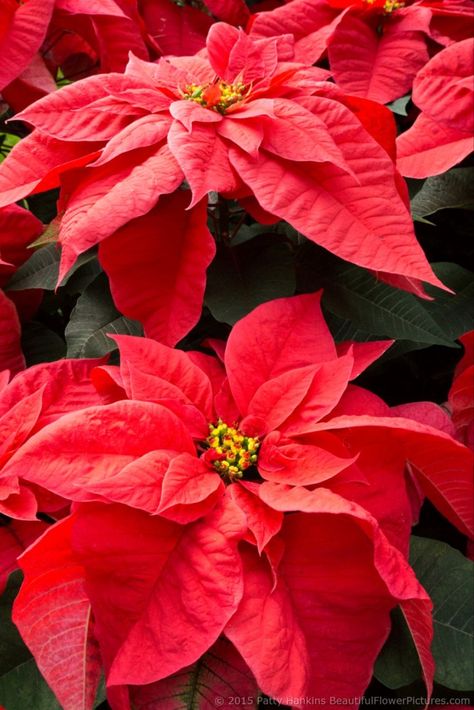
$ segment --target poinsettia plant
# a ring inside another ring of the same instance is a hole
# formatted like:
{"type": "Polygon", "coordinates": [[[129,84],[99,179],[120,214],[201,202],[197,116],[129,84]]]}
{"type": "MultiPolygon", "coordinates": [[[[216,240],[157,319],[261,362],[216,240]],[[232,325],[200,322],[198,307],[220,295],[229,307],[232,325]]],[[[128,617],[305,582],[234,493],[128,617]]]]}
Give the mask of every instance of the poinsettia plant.
{"type": "Polygon", "coordinates": [[[0,610],[0,705],[8,710],[209,710],[216,707],[400,704],[411,708],[450,703],[469,707],[472,697],[473,420],[474,404],[472,234],[473,47],[472,6],[463,0],[290,0],[178,2],[174,0],[9,0],[0,7],[0,610]]]}

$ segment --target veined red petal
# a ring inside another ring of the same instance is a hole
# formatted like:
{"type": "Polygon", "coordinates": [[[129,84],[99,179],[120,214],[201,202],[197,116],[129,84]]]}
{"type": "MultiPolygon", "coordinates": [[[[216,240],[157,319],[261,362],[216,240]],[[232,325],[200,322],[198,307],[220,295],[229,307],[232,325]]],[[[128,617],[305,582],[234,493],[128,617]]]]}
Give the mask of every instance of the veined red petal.
{"type": "Polygon", "coordinates": [[[215,243],[207,226],[207,205],[205,199],[189,210],[185,209],[189,200],[189,192],[177,191],[171,195],[161,197],[157,206],[146,215],[131,221],[112,235],[100,245],[99,258],[110,279],[112,295],[119,309],[126,315],[143,323],[147,335],[169,345],[174,345],[189,332],[196,323],[201,313],[206,280],[206,270],[215,253],[215,243]]]}
{"type": "Polygon", "coordinates": [[[2,19],[8,23],[5,34],[3,34],[3,26],[0,38],[0,49],[2,56],[2,65],[0,73],[0,89],[2,89],[19,76],[28,65],[44,40],[54,5],[54,0],[30,0],[26,3],[17,5],[10,22],[4,18],[2,19]]]}
{"type": "Polygon", "coordinates": [[[413,85],[413,101],[428,117],[446,127],[468,133],[474,134],[474,117],[472,109],[474,94],[474,39],[471,38],[451,45],[434,56],[418,73],[413,85]]]}
{"type": "Polygon", "coordinates": [[[121,361],[120,366],[124,384],[128,395],[132,399],[141,399],[151,401],[156,401],[161,397],[173,397],[187,404],[193,404],[211,420],[212,414],[212,389],[210,379],[201,368],[192,361],[187,352],[173,349],[153,340],[129,336],[113,336],[119,346],[121,361]],[[137,381],[136,374],[145,376],[137,381]],[[161,387],[167,388],[160,392],[161,387]]]}
{"type": "Polygon", "coordinates": [[[226,368],[232,393],[242,413],[246,413],[251,399],[259,387],[270,379],[279,375],[297,368],[333,359],[336,354],[334,342],[321,313],[320,304],[321,292],[292,298],[278,299],[259,306],[248,315],[236,323],[228,339],[225,354],[226,368]]]}
{"type": "Polygon", "coordinates": [[[110,669],[108,685],[145,684],[159,680],[197,660],[217,639],[225,624],[235,611],[242,595],[241,569],[236,547],[219,529],[209,523],[198,523],[188,528],[120,506],[101,506],[92,504],[80,508],[74,532],[74,547],[86,570],[87,588],[97,620],[97,633],[110,669]]]}
{"type": "MultiPolygon", "coordinates": [[[[374,518],[361,507],[321,488],[311,492],[303,488],[280,487],[265,482],[260,488],[262,498],[276,509],[302,511],[306,513],[287,516],[281,535],[285,543],[285,551],[278,569],[279,576],[287,585],[295,612],[304,634],[309,654],[309,682],[303,695],[328,700],[331,696],[350,700],[356,708],[372,676],[373,665],[390,629],[389,609],[397,603],[413,600],[429,613],[432,604],[400,552],[389,544],[374,518]],[[348,579],[351,591],[348,595],[348,579]]],[[[275,695],[270,679],[264,690],[271,695],[275,695]]],[[[275,687],[279,681],[279,674],[275,673],[275,687]]]]}
{"type": "Polygon", "coordinates": [[[393,441],[399,452],[414,469],[422,488],[433,503],[447,519],[468,535],[474,535],[474,525],[472,505],[473,487],[472,472],[474,460],[473,452],[443,432],[409,419],[391,417],[362,416],[339,416],[325,423],[320,423],[315,426],[315,431],[330,430],[334,431],[361,427],[370,429],[372,426],[375,437],[379,428],[385,428],[392,433],[393,441]]]}
{"type": "MultiPolygon", "coordinates": [[[[91,111],[87,109],[97,100],[119,93],[122,89],[141,88],[139,83],[126,75],[112,73],[94,76],[68,85],[46,96],[27,108],[15,117],[15,120],[27,121],[43,133],[60,140],[73,141],[96,141],[108,140],[128,124],[133,117],[112,111],[91,111]]],[[[117,97],[116,104],[123,103],[117,97]]]]}
{"type": "Polygon", "coordinates": [[[25,368],[25,361],[22,353],[20,340],[21,336],[21,328],[17,312],[14,305],[0,289],[0,370],[9,369],[13,374],[25,368]]]}
{"type": "Polygon", "coordinates": [[[173,192],[182,182],[183,174],[166,145],[157,150],[153,148],[143,149],[134,153],[134,163],[126,155],[97,168],[91,168],[79,177],[73,177],[71,186],[65,183],[65,190],[68,196],[59,207],[65,210],[61,222],[59,242],[63,246],[58,284],[72,265],[78,255],[92,246],[100,242],[133,219],[149,212],[155,205],[161,195],[173,192]]]}
{"type": "Polygon", "coordinates": [[[429,58],[425,35],[420,32],[403,30],[397,23],[385,22],[383,34],[379,35],[369,23],[361,18],[348,13],[340,22],[329,43],[328,53],[331,70],[337,84],[347,93],[373,100],[383,104],[402,96],[411,88],[413,79],[429,58]]]}
{"type": "Polygon", "coordinates": [[[34,655],[36,663],[65,710],[89,710],[93,705],[101,671],[101,664],[94,634],[89,600],[84,587],[84,571],[74,558],[70,545],[72,519],[68,518],[53,527],[20,557],[20,564],[25,576],[25,580],[15,601],[13,612],[13,618],[27,644],[34,655]]]}
{"type": "Polygon", "coordinates": [[[105,481],[117,474],[129,464],[147,453],[158,450],[195,453],[193,442],[181,421],[169,410],[157,404],[147,402],[119,401],[110,405],[99,407],[92,407],[65,415],[40,431],[26,443],[8,463],[4,470],[5,476],[18,476],[72,500],[89,500],[88,484],[94,492],[101,481],[105,481]]]}
{"type": "Polygon", "coordinates": [[[2,163],[0,171],[0,208],[21,199],[32,192],[41,192],[58,186],[61,173],[86,165],[99,156],[98,148],[102,147],[102,143],[75,143],[58,140],[35,131],[17,144],[2,163]]]}
{"type": "Polygon", "coordinates": [[[397,167],[404,176],[420,179],[440,174],[446,171],[464,159],[472,151],[473,137],[470,133],[451,128],[443,124],[434,121],[422,112],[418,117],[412,127],[400,135],[397,140],[397,167]]]}

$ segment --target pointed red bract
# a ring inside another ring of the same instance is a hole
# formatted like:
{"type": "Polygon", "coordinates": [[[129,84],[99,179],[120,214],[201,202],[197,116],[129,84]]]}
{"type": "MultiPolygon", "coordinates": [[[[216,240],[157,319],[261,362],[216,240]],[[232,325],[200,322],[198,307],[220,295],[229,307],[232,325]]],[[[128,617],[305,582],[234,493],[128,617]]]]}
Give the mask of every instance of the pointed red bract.
{"type": "Polygon", "coordinates": [[[84,570],[73,558],[70,547],[71,519],[59,523],[21,557],[20,564],[25,576],[25,581],[15,601],[13,617],[41,672],[53,689],[64,710],[90,710],[93,705],[100,676],[101,668],[97,645],[93,632],[90,603],[84,588],[84,570]],[[45,627],[49,628],[46,640],[44,636],[45,627]]]}
{"type": "Polygon", "coordinates": [[[464,356],[458,364],[455,371],[455,376],[448,395],[448,404],[451,411],[452,419],[455,429],[461,441],[474,450],[474,361],[473,357],[474,351],[474,330],[461,336],[460,340],[465,349],[464,356]]]}
{"type": "Polygon", "coordinates": [[[96,617],[113,621],[115,632],[97,625],[98,636],[104,648],[119,644],[109,679],[110,684],[144,684],[158,680],[197,660],[217,638],[226,622],[235,611],[242,594],[240,566],[235,543],[212,525],[197,524],[184,533],[178,525],[158,518],[144,518],[139,512],[107,506],[91,506],[80,510],[74,533],[74,546],[87,568],[87,587],[96,617]],[[125,564],[122,574],[117,574],[114,559],[118,552],[125,564]],[[120,609],[129,608],[127,615],[110,606],[110,598],[118,601],[121,596],[120,609]],[[108,541],[108,550],[97,548],[96,538],[98,534],[108,541]],[[124,594],[123,573],[128,576],[124,594]],[[140,648],[140,663],[135,662],[140,648]]]}
{"type": "Polygon", "coordinates": [[[258,591],[246,595],[239,611],[229,625],[229,637],[248,661],[264,691],[277,698],[308,696],[329,702],[330,697],[351,699],[356,707],[371,677],[373,663],[389,631],[389,610],[400,599],[417,599],[430,608],[429,599],[401,554],[391,547],[379,529],[376,521],[361,508],[323,489],[312,492],[296,488],[286,490],[272,484],[263,484],[260,489],[262,498],[273,507],[283,510],[300,510],[314,515],[290,515],[286,519],[281,533],[286,547],[278,569],[283,588],[273,590],[260,583],[258,591]],[[280,614],[287,618],[282,601],[290,600],[296,619],[285,626],[295,645],[300,647],[302,635],[308,652],[307,659],[300,655],[292,672],[285,676],[285,686],[281,686],[283,676],[270,669],[278,667],[273,652],[262,643],[262,638],[272,637],[275,633],[265,634],[265,626],[274,624],[280,614]],[[346,579],[358,580],[350,596],[346,594],[346,579]],[[248,613],[259,592],[258,613],[248,613]],[[309,684],[302,683],[299,679],[308,667],[309,684]],[[255,618],[261,621],[256,627],[255,618]]]}
{"type": "Polygon", "coordinates": [[[31,212],[17,205],[11,205],[0,209],[0,286],[4,286],[17,267],[26,261],[31,254],[27,247],[32,242],[43,232],[43,225],[31,212]]]}
{"type": "Polygon", "coordinates": [[[3,2],[0,11],[0,52],[2,56],[2,64],[0,72],[0,90],[6,86],[15,79],[25,70],[39,48],[45,36],[54,5],[54,0],[29,0],[25,3],[19,4],[8,0],[3,2]]]}
{"type": "Polygon", "coordinates": [[[17,568],[17,559],[21,553],[43,533],[48,527],[47,523],[39,521],[19,521],[11,520],[7,522],[3,520],[0,529],[0,594],[3,593],[9,574],[17,568]]]}
{"type": "Polygon", "coordinates": [[[207,217],[206,203],[202,202],[189,211],[184,211],[189,202],[188,193],[179,191],[169,197],[162,197],[157,206],[146,215],[129,223],[101,244],[99,254],[101,263],[109,277],[114,301],[123,314],[143,323],[147,335],[169,345],[173,345],[186,335],[199,319],[205,286],[206,270],[215,253],[215,243],[206,225],[207,217]]]}
{"type": "Polygon", "coordinates": [[[468,39],[451,45],[431,59],[416,77],[413,89],[413,100],[422,111],[411,128],[400,135],[397,141],[398,158],[397,165],[404,176],[422,178],[440,174],[460,162],[472,151],[474,135],[474,122],[472,108],[474,93],[474,39],[468,39]]]}
{"type": "Polygon", "coordinates": [[[5,370],[10,370],[13,374],[25,368],[25,361],[22,353],[20,340],[21,336],[21,329],[17,312],[14,305],[4,293],[0,289],[0,371],[5,370]]]}

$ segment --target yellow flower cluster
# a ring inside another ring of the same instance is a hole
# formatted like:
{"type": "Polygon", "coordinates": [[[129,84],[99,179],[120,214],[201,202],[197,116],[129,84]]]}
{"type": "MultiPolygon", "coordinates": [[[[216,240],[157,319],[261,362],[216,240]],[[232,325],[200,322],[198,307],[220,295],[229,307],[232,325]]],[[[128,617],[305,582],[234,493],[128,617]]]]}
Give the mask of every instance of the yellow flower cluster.
{"type": "Polygon", "coordinates": [[[238,82],[234,84],[228,83],[224,81],[219,81],[205,85],[197,85],[193,84],[186,86],[182,94],[184,99],[193,101],[206,108],[214,110],[223,114],[229,107],[245,98],[248,92],[246,86],[242,83],[238,82]]]}
{"type": "Polygon", "coordinates": [[[365,3],[369,5],[373,5],[377,7],[382,9],[385,14],[389,14],[396,10],[405,7],[405,0],[385,0],[383,5],[375,0],[364,0],[365,3]]]}
{"type": "Polygon", "coordinates": [[[243,477],[243,473],[252,465],[256,463],[257,459],[257,452],[260,445],[258,437],[249,437],[242,434],[237,428],[231,427],[220,420],[217,425],[209,424],[209,435],[206,441],[208,445],[215,453],[215,457],[213,463],[214,468],[221,474],[231,479],[243,477]]]}
{"type": "Polygon", "coordinates": [[[404,7],[406,3],[402,0],[386,0],[384,4],[383,9],[386,14],[389,14],[395,10],[397,10],[404,7]]]}

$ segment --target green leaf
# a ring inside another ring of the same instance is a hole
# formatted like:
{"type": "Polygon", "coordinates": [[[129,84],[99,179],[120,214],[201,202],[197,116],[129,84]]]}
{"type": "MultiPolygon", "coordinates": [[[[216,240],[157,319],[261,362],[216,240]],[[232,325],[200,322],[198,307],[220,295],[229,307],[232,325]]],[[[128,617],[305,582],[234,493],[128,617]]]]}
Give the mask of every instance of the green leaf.
{"type": "MultiPolygon", "coordinates": [[[[324,284],[325,288],[323,302],[326,308],[340,318],[348,320],[358,329],[377,337],[409,340],[423,343],[444,345],[450,347],[454,346],[453,339],[445,334],[444,327],[440,325],[431,313],[430,303],[413,295],[378,281],[368,272],[358,267],[347,264],[339,264],[331,275],[331,279],[324,284]]],[[[436,293],[441,293],[437,288],[436,293]]]]}
{"type": "Polygon", "coordinates": [[[78,299],[65,332],[67,347],[67,357],[73,358],[82,357],[100,357],[117,348],[114,342],[106,334],[124,334],[139,335],[143,333],[139,324],[124,317],[116,309],[110,294],[106,275],[102,273],[86,287],[83,293],[78,299]]]}
{"type": "Polygon", "coordinates": [[[38,669],[28,649],[22,640],[15,626],[11,620],[11,608],[22,582],[22,573],[18,570],[10,575],[5,592],[0,597],[0,704],[8,710],[24,710],[29,707],[38,710],[60,710],[60,706],[38,669]]]}
{"type": "Polygon", "coordinates": [[[441,175],[431,177],[425,180],[420,190],[416,193],[411,202],[411,209],[414,216],[421,218],[434,213],[442,209],[451,209],[455,208],[474,209],[474,167],[466,167],[464,168],[455,168],[441,175]]]}
{"type": "MultiPolygon", "coordinates": [[[[48,244],[32,253],[31,257],[21,266],[18,269],[12,277],[7,285],[7,290],[21,290],[39,288],[47,290],[54,290],[56,287],[59,273],[60,251],[55,244],[48,244]]],[[[62,282],[61,286],[65,285],[74,273],[84,265],[92,261],[96,258],[96,250],[91,249],[79,256],[75,263],[62,282]]]]}
{"type": "Polygon", "coordinates": [[[31,708],[35,710],[62,710],[54,695],[39,671],[33,659],[30,659],[17,666],[0,678],[0,703],[8,710],[24,710],[27,708],[31,708]]]}
{"type": "Polygon", "coordinates": [[[34,288],[42,288],[48,290],[53,290],[56,286],[59,270],[60,253],[56,246],[52,244],[41,248],[34,252],[30,257],[14,274],[7,285],[7,290],[22,290],[34,288]]]}
{"type": "Polygon", "coordinates": [[[66,346],[64,341],[58,334],[51,330],[42,323],[34,321],[31,321],[24,324],[22,328],[22,347],[28,367],[43,362],[51,362],[59,359],[65,356],[66,352],[66,346]]]}
{"type": "Polygon", "coordinates": [[[386,104],[389,109],[394,113],[398,115],[406,117],[408,115],[407,110],[407,106],[411,98],[411,95],[407,95],[386,104]]]}
{"type": "Polygon", "coordinates": [[[11,134],[2,132],[0,135],[0,163],[5,159],[11,150],[19,141],[21,137],[11,134]]]}
{"type": "MultiPolygon", "coordinates": [[[[446,688],[459,691],[471,690],[474,685],[474,678],[472,662],[474,647],[474,616],[472,604],[474,597],[474,564],[455,549],[440,541],[412,536],[411,541],[410,562],[420,582],[429,594],[434,604],[433,618],[434,634],[432,650],[436,665],[435,681],[446,688]]],[[[375,668],[375,677],[388,688],[398,688],[409,684],[421,676],[420,666],[412,639],[402,613],[398,609],[393,616],[392,631],[377,661],[375,668]]]]}
{"type": "Polygon", "coordinates": [[[220,250],[209,269],[205,303],[216,320],[233,325],[238,320],[260,304],[271,299],[293,295],[295,288],[295,276],[294,259],[289,247],[282,238],[272,234],[264,235],[233,248],[220,250]]]}
{"type": "Polygon", "coordinates": [[[204,707],[230,707],[235,699],[237,705],[253,710],[257,707],[258,692],[255,681],[251,673],[235,650],[225,638],[221,637],[211,649],[195,663],[185,668],[156,685],[137,687],[135,695],[132,688],[132,705],[135,710],[146,710],[150,708],[169,707],[175,710],[200,710],[204,707]]]}
{"type": "Polygon", "coordinates": [[[445,336],[453,340],[468,331],[474,329],[474,275],[471,271],[456,264],[445,262],[430,264],[440,280],[455,292],[455,296],[446,292],[433,287],[427,286],[426,290],[435,300],[422,302],[424,308],[442,329],[445,336]]]}
{"type": "Polygon", "coordinates": [[[404,616],[398,607],[391,612],[392,626],[390,634],[376,662],[374,669],[374,676],[389,689],[396,689],[410,684],[423,676],[417,652],[404,616]]]}
{"type": "Polygon", "coordinates": [[[324,318],[336,342],[352,341],[361,342],[367,342],[378,339],[370,334],[357,328],[348,320],[340,318],[329,311],[324,310],[323,308],[324,318]]]}
{"type": "Polygon", "coordinates": [[[11,611],[14,600],[21,585],[23,575],[18,569],[10,575],[8,581],[5,591],[0,595],[0,678],[17,666],[31,657],[29,650],[23,642],[17,629],[11,619],[11,611]]]}
{"type": "Polygon", "coordinates": [[[474,656],[474,612],[473,608],[474,590],[474,564],[459,552],[443,542],[412,536],[410,562],[419,580],[433,600],[434,639],[432,649],[436,664],[435,680],[444,686],[456,690],[471,690],[474,686],[474,677],[472,660],[474,656]]]}

